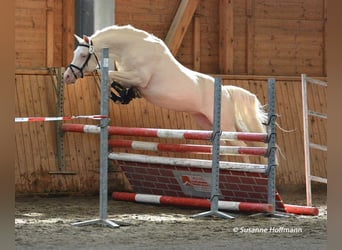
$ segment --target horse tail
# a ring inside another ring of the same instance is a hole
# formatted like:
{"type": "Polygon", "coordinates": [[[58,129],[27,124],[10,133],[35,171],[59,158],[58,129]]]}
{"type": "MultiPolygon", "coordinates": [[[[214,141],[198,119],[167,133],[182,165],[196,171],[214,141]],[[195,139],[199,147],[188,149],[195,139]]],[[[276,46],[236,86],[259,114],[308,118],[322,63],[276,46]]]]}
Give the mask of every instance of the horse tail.
{"type": "Polygon", "coordinates": [[[256,95],[242,88],[234,86],[226,86],[230,94],[234,106],[235,122],[236,130],[240,132],[251,132],[264,133],[266,132],[266,128],[265,124],[267,123],[268,116],[260,102],[256,96],[256,95]]]}
{"type": "MultiPolygon", "coordinates": [[[[263,133],[267,133],[267,129],[266,124],[268,119],[268,115],[263,106],[258,99],[256,95],[244,89],[239,87],[226,85],[228,91],[232,102],[233,106],[235,121],[235,130],[239,132],[248,132],[263,133]]],[[[267,144],[264,142],[247,142],[247,141],[243,143],[248,146],[259,147],[267,147],[267,144]]],[[[264,157],[259,157],[261,164],[267,164],[267,159],[264,157]]]]}

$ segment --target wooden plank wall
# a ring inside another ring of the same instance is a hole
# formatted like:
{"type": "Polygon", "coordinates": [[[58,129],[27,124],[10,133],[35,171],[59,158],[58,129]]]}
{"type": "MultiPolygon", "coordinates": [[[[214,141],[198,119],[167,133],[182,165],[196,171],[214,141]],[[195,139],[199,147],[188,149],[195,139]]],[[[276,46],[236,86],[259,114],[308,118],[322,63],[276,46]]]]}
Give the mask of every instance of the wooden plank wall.
{"type": "MultiPolygon", "coordinates": [[[[223,12],[227,15],[233,11],[233,17],[225,17],[233,19],[228,22],[233,22],[232,43],[228,38],[227,46],[233,58],[231,64],[229,74],[281,75],[298,76],[302,73],[318,77],[326,75],[325,40],[326,10],[326,0],[300,0],[296,1],[264,0],[248,0],[244,1],[232,1],[232,11],[223,12]]],[[[151,0],[148,5],[145,1],[123,0],[116,0],[116,6],[115,15],[117,24],[131,24],[139,28],[144,29],[164,39],[172,22],[172,18],[176,12],[180,2],[179,0],[170,1],[164,0],[151,0]]],[[[228,73],[219,68],[219,36],[220,32],[219,7],[222,1],[213,0],[211,1],[201,1],[195,13],[199,19],[200,45],[200,70],[205,73],[228,73]]],[[[194,22],[189,27],[182,44],[176,56],[178,60],[188,67],[193,68],[195,63],[193,54],[194,22]]]]}
{"type": "MultiPolygon", "coordinates": [[[[277,111],[280,115],[278,122],[282,128],[294,131],[290,132],[278,131],[278,143],[285,158],[281,158],[277,174],[277,184],[304,184],[304,163],[302,118],[299,73],[305,73],[311,76],[325,77],[325,16],[326,0],[273,1],[269,0],[248,0],[246,1],[233,1],[233,38],[233,57],[233,64],[227,64],[234,71],[229,75],[223,75],[224,83],[243,87],[257,94],[262,103],[267,103],[266,79],[263,75],[275,75],[277,79],[277,111]]],[[[52,38],[55,43],[52,58],[56,66],[61,66],[72,48],[70,36],[73,32],[70,20],[65,24],[62,17],[67,15],[66,1],[50,0],[18,0],[16,4],[16,76],[16,116],[56,116],[56,96],[51,77],[46,70],[39,70],[46,67],[51,59],[51,47],[48,55],[47,41],[52,38]],[[48,36],[47,32],[51,24],[47,25],[47,19],[53,20],[54,36],[48,36]],[[53,15],[47,13],[47,6],[53,6],[53,15]],[[63,41],[67,41],[68,46],[62,46],[63,41]],[[62,31],[69,33],[69,38],[62,31]]],[[[50,192],[98,192],[98,137],[94,135],[66,134],[65,141],[65,170],[77,172],[77,175],[50,175],[49,172],[58,170],[56,155],[56,124],[52,123],[15,124],[16,134],[15,182],[17,193],[50,192]]],[[[219,19],[218,0],[200,2],[195,14],[196,21],[190,25],[177,54],[177,59],[184,65],[209,74],[219,74],[219,19]]],[[[131,0],[116,0],[115,16],[117,24],[130,24],[153,33],[161,38],[165,38],[181,0],[154,0],[145,1],[131,0]]],[[[128,105],[110,105],[111,125],[146,127],[199,129],[188,114],[161,109],[139,99],[128,105]]],[[[74,85],[67,86],[65,92],[65,115],[99,113],[99,91],[93,77],[89,76],[74,85]]],[[[326,113],[326,90],[318,87],[309,87],[309,106],[320,112],[326,113]]],[[[317,118],[310,119],[311,141],[321,144],[326,144],[326,121],[317,118]]],[[[326,154],[312,150],[313,175],[326,177],[326,154]]],[[[123,175],[113,163],[110,174],[112,188],[129,187],[123,175]]],[[[94,123],[94,121],[79,120],[74,122],[94,123]]]]}
{"type": "MultiPolygon", "coordinates": [[[[16,172],[16,191],[42,192],[55,191],[94,192],[97,188],[98,166],[98,137],[94,135],[67,133],[65,137],[66,148],[65,163],[67,171],[75,171],[78,175],[49,175],[48,172],[57,170],[55,141],[56,129],[55,123],[16,124],[16,133],[17,155],[15,172],[16,172]]],[[[277,172],[277,184],[300,184],[304,182],[304,160],[302,120],[300,79],[294,80],[277,80],[276,96],[277,102],[278,123],[283,129],[292,130],[287,132],[277,129],[278,143],[285,158],[280,157],[280,162],[277,172]]],[[[187,129],[199,129],[188,114],[164,109],[155,106],[142,99],[137,99],[128,105],[110,104],[111,125],[119,126],[187,129]]],[[[55,116],[55,95],[53,85],[49,76],[36,76],[18,75],[16,79],[16,116],[55,116]]],[[[65,93],[65,115],[84,114],[99,114],[99,91],[96,83],[92,77],[88,77],[73,85],[67,86],[65,93]]],[[[256,93],[262,103],[267,104],[267,80],[230,79],[228,75],[223,83],[244,87],[256,93]]],[[[314,90],[310,86],[309,91],[309,107],[320,112],[326,112],[326,93],[324,89],[314,90]]],[[[312,142],[326,144],[326,127],[326,122],[319,119],[310,119],[310,125],[313,129],[311,135],[312,142]]],[[[312,151],[313,174],[326,177],[326,154],[319,152],[312,151]]],[[[89,120],[77,120],[78,123],[96,124],[96,122],[89,120]]],[[[124,177],[121,172],[111,175],[116,180],[124,177]]],[[[121,179],[119,184],[111,183],[116,187],[122,185],[126,180],[121,179]]],[[[239,157],[230,157],[229,160],[238,161],[239,157]]],[[[194,155],[184,154],[180,157],[194,157],[194,155]]],[[[180,156],[170,153],[157,155],[180,156]]],[[[180,142],[176,140],[164,140],[164,142],[180,142]]],[[[120,171],[114,166],[114,171],[120,171]]],[[[202,156],[200,158],[208,158],[208,156],[202,156]]]]}
{"type": "MultiPolygon", "coordinates": [[[[98,169],[98,140],[94,137],[87,135],[82,136],[76,135],[68,135],[65,139],[65,171],[75,171],[78,175],[50,175],[49,172],[54,171],[58,171],[56,149],[56,132],[57,126],[55,122],[37,122],[35,123],[19,123],[15,124],[16,134],[16,150],[17,156],[15,162],[15,168],[16,190],[18,193],[25,192],[33,193],[50,192],[76,192],[81,191],[85,192],[97,189],[98,169]]],[[[56,95],[54,83],[50,76],[46,74],[36,75],[16,74],[16,93],[15,97],[16,103],[15,117],[38,116],[56,116],[56,95]]],[[[99,113],[99,107],[97,99],[90,101],[90,98],[97,97],[97,90],[94,85],[88,85],[81,84],[68,87],[65,92],[65,116],[77,114],[92,114],[99,113]],[[94,91],[94,95],[90,94],[94,91]]]]}
{"type": "Polygon", "coordinates": [[[48,67],[61,67],[70,62],[74,46],[73,27],[70,27],[70,21],[73,25],[73,14],[68,12],[73,11],[74,0],[16,0],[15,21],[15,40],[16,68],[23,69],[37,69],[48,67]]]}
{"type": "Polygon", "coordinates": [[[16,67],[26,67],[28,68],[41,67],[46,64],[46,0],[34,1],[30,2],[30,4],[26,4],[29,2],[22,0],[16,1],[15,22],[15,37],[16,63],[16,67]]]}
{"type": "Polygon", "coordinates": [[[319,76],[325,75],[324,68],[321,63],[324,61],[324,32],[325,14],[324,1],[319,0],[313,1],[304,0],[298,1],[283,1],[257,0],[254,5],[254,22],[254,61],[259,63],[254,63],[254,72],[258,72],[258,74],[273,75],[286,74],[298,75],[309,70],[312,75],[319,76]]]}
{"type": "MultiPolygon", "coordinates": [[[[303,126],[301,104],[301,84],[300,79],[281,79],[276,81],[276,111],[279,116],[276,121],[282,129],[277,128],[277,142],[282,155],[279,158],[279,166],[277,169],[277,183],[281,184],[300,184],[305,182],[304,179],[305,174],[304,169],[303,126]]],[[[259,99],[262,103],[267,104],[267,80],[253,80],[226,80],[224,84],[230,84],[239,86],[248,89],[257,95],[259,99]]],[[[310,120],[310,137],[313,141],[325,144],[327,139],[326,120],[316,118],[310,120]]],[[[310,99],[309,107],[313,109],[324,113],[327,111],[326,100],[326,89],[317,87],[315,91],[311,90],[308,94],[308,99],[310,99]]],[[[311,155],[313,162],[312,167],[312,171],[321,176],[327,177],[327,157],[326,153],[312,150],[311,155]]]]}
{"type": "MultiPolygon", "coordinates": [[[[233,24],[233,42],[229,41],[228,47],[233,59],[230,74],[271,75],[287,75],[292,76],[304,73],[313,76],[326,76],[325,44],[326,6],[326,0],[311,0],[285,1],[263,0],[248,0],[246,1],[233,1],[231,7],[234,14],[229,22],[233,24]]],[[[16,4],[15,40],[16,44],[16,68],[40,68],[48,66],[65,66],[72,49],[72,34],[71,21],[61,17],[67,17],[74,16],[68,12],[73,10],[69,1],[47,0],[18,0],[16,4]],[[68,44],[62,47],[63,41],[68,44]]],[[[137,27],[153,33],[158,37],[165,38],[181,0],[168,1],[164,0],[150,0],[148,5],[145,1],[129,0],[116,0],[115,16],[117,24],[131,24],[137,27]]],[[[197,20],[197,29],[200,34],[200,46],[199,53],[201,58],[199,68],[203,73],[226,73],[220,72],[219,61],[219,0],[201,1],[195,13],[197,20]]],[[[184,37],[183,42],[177,54],[177,59],[190,68],[194,67],[194,48],[193,44],[194,32],[194,20],[184,37]]]]}
{"type": "MultiPolygon", "coordinates": [[[[15,176],[16,190],[21,191],[49,191],[50,187],[50,183],[46,180],[48,168],[55,166],[55,154],[56,150],[54,146],[56,125],[55,123],[23,123],[21,124],[15,124],[15,137],[16,147],[15,170],[15,176]],[[36,190],[37,185],[42,187],[36,190]]],[[[55,108],[54,109],[55,96],[52,85],[48,83],[48,77],[36,75],[16,75],[16,85],[15,98],[16,102],[15,109],[15,113],[16,117],[35,116],[54,114],[55,108]]]]}

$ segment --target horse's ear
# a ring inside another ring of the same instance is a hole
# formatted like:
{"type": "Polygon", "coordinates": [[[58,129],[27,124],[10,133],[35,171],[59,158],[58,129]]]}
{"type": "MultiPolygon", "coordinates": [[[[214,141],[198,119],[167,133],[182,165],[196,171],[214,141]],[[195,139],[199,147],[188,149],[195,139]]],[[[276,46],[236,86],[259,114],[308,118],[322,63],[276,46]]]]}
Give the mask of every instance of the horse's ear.
{"type": "Polygon", "coordinates": [[[83,41],[83,39],[75,34],[74,35],[74,36],[78,42],[78,43],[82,43],[83,41]]]}
{"type": "Polygon", "coordinates": [[[90,40],[88,36],[84,35],[83,34],[83,39],[88,45],[90,42],[90,40]]]}

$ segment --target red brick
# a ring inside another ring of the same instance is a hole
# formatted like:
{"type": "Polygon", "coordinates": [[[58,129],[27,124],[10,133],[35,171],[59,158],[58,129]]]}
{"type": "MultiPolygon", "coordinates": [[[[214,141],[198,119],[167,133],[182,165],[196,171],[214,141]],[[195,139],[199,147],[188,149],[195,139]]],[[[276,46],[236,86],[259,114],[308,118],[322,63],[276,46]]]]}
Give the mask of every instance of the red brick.
{"type": "Polygon", "coordinates": [[[192,172],[192,171],[189,167],[183,166],[174,166],[174,169],[173,170],[179,171],[183,171],[192,172]]]}
{"type": "Polygon", "coordinates": [[[179,185],[177,184],[178,185],[172,184],[168,184],[167,186],[169,190],[177,191],[181,191],[181,189],[179,185]]]}
{"type": "Polygon", "coordinates": [[[255,181],[257,185],[267,185],[268,182],[267,179],[259,178],[255,178],[255,181]]]}
{"type": "Polygon", "coordinates": [[[232,175],[232,171],[228,170],[226,170],[220,169],[220,175],[225,175],[229,176],[232,175]]]}
{"type": "Polygon", "coordinates": [[[239,185],[238,185],[234,183],[221,183],[221,184],[225,190],[239,190],[239,185]]]}
{"type": "Polygon", "coordinates": [[[232,199],[232,201],[241,202],[250,202],[249,198],[244,196],[245,197],[237,196],[233,196],[232,199]]]}
{"type": "Polygon", "coordinates": [[[249,172],[245,174],[247,175],[245,176],[258,177],[263,178],[267,178],[267,176],[266,175],[262,173],[249,172]]]}
{"type": "Polygon", "coordinates": [[[143,176],[144,180],[153,182],[157,182],[157,177],[155,176],[149,175],[145,175],[143,176]]]}
{"type": "Polygon", "coordinates": [[[166,177],[158,176],[157,181],[159,183],[163,183],[167,184],[171,183],[170,180],[170,178],[166,177]]]}
{"type": "Polygon", "coordinates": [[[220,173],[219,177],[219,181],[220,183],[224,183],[227,182],[227,178],[228,176],[221,173],[220,173]]]}
{"type": "Polygon", "coordinates": [[[145,168],[143,167],[134,167],[133,170],[136,174],[137,173],[146,174],[147,172],[145,168]]]}
{"type": "MultiPolygon", "coordinates": [[[[170,170],[168,171],[163,171],[163,174],[161,174],[158,176],[173,178],[174,176],[173,172],[170,170]]],[[[162,171],[161,169],[160,171],[162,171]]]]}
{"type": "Polygon", "coordinates": [[[156,188],[161,189],[167,189],[167,184],[158,182],[156,182],[155,185],[156,188]]]}
{"type": "Polygon", "coordinates": [[[267,193],[267,187],[265,186],[254,185],[253,188],[255,192],[262,193],[267,193]]]}
{"type": "Polygon", "coordinates": [[[255,200],[259,200],[264,202],[266,197],[266,201],[267,199],[267,195],[263,194],[265,193],[260,193],[252,192],[250,194],[249,192],[249,197],[255,199],[255,200]]]}
{"type": "Polygon", "coordinates": [[[255,177],[251,177],[247,176],[249,177],[245,176],[247,177],[240,177],[241,183],[254,185],[256,184],[255,177]]]}
{"type": "Polygon", "coordinates": [[[140,186],[136,188],[133,190],[137,193],[146,194],[153,194],[153,193],[150,188],[140,186]]]}
{"type": "Polygon", "coordinates": [[[229,190],[222,190],[221,188],[221,192],[224,197],[224,200],[233,200],[230,198],[234,196],[234,195],[233,191],[229,190]]]}
{"type": "Polygon", "coordinates": [[[137,163],[135,162],[128,162],[120,161],[119,163],[124,166],[131,167],[136,167],[137,165],[137,163]]]}
{"type": "Polygon", "coordinates": [[[165,190],[165,195],[169,196],[173,196],[178,197],[182,195],[181,193],[173,190],[165,190]]]}
{"type": "Polygon", "coordinates": [[[135,173],[133,173],[132,175],[131,173],[132,179],[137,180],[144,180],[144,175],[139,174],[135,173]]]}
{"type": "Polygon", "coordinates": [[[146,181],[142,181],[141,183],[143,187],[155,187],[155,183],[153,182],[146,181]]]}
{"type": "Polygon", "coordinates": [[[131,173],[135,172],[134,168],[129,166],[120,165],[120,166],[123,170],[124,172],[131,173]]]}
{"type": "Polygon", "coordinates": [[[241,183],[241,180],[239,176],[226,176],[225,178],[228,183],[239,183],[237,184],[241,183]]]}
{"type": "Polygon", "coordinates": [[[248,172],[235,171],[231,171],[232,175],[239,176],[246,176],[246,173],[248,172]]]}
{"type": "Polygon", "coordinates": [[[169,179],[170,183],[177,185],[179,185],[179,184],[176,178],[174,177],[175,178],[171,178],[169,179]]]}
{"type": "Polygon", "coordinates": [[[249,191],[254,191],[253,188],[253,186],[251,185],[240,184],[239,187],[241,191],[246,191],[251,192],[249,191]]]}
{"type": "Polygon", "coordinates": [[[139,180],[132,178],[134,179],[131,179],[129,180],[132,186],[136,186],[137,187],[142,186],[141,180],[139,180]]]}
{"type": "Polygon", "coordinates": [[[146,168],[145,170],[147,175],[154,175],[159,176],[160,174],[159,169],[157,168],[146,168]]]}
{"type": "Polygon", "coordinates": [[[211,173],[212,172],[211,169],[208,169],[202,168],[202,172],[207,173],[211,173]]]}
{"type": "Polygon", "coordinates": [[[159,172],[161,176],[170,176],[172,174],[172,170],[168,169],[160,169],[159,172]]]}
{"type": "Polygon", "coordinates": [[[207,173],[211,173],[211,167],[210,169],[202,168],[192,168],[192,170],[196,172],[207,173]]]}
{"type": "Polygon", "coordinates": [[[235,197],[245,199],[245,198],[249,198],[249,196],[247,192],[239,191],[234,191],[235,197]]]}

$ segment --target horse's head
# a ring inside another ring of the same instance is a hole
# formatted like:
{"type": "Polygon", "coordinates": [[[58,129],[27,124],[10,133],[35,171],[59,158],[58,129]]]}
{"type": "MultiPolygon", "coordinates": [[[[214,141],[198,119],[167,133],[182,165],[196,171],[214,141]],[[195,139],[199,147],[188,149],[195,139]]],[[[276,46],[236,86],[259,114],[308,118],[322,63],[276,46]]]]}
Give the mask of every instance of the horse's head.
{"type": "Polygon", "coordinates": [[[74,52],[74,56],[72,62],[68,66],[64,74],[64,83],[74,83],[78,78],[82,78],[85,72],[90,72],[96,70],[99,65],[98,59],[94,52],[92,41],[88,37],[84,35],[83,39],[75,35],[75,37],[79,43],[77,47],[74,52]]]}

